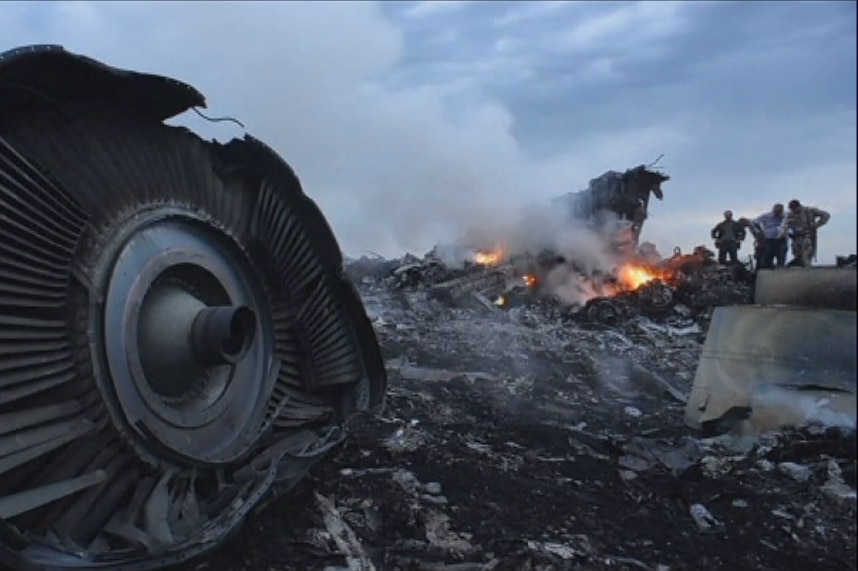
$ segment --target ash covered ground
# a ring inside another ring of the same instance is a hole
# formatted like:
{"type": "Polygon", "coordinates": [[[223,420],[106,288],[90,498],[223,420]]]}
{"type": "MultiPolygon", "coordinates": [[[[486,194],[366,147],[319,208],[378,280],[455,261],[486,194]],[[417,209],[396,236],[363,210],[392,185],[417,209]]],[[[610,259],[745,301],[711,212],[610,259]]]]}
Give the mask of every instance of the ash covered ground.
{"type": "Polygon", "coordinates": [[[749,301],[749,277],[734,269],[705,265],[681,288],[648,287],[631,295],[599,300],[576,309],[514,289],[506,292],[503,308],[495,302],[501,277],[484,268],[447,276],[435,265],[413,260],[387,262],[365,260],[350,267],[381,342],[389,374],[388,402],[380,416],[358,419],[346,444],[319,463],[298,487],[251,517],[232,540],[207,557],[184,566],[188,570],[441,570],[450,571],[604,569],[854,569],[856,564],[856,442],[854,428],[825,426],[810,418],[807,427],[759,436],[737,436],[726,423],[707,435],[686,427],[682,417],[713,306],[749,301]]]}

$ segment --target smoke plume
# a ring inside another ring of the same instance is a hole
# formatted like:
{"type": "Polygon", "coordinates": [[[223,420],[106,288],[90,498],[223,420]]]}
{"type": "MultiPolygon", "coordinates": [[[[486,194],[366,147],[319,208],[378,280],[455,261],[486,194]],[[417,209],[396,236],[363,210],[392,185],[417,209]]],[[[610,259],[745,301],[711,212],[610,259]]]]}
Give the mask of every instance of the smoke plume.
{"type": "MultiPolygon", "coordinates": [[[[819,425],[826,427],[839,427],[853,430],[857,427],[854,406],[850,410],[838,410],[839,407],[832,406],[832,396],[839,396],[835,391],[826,395],[825,391],[805,392],[772,384],[765,384],[757,387],[751,396],[751,404],[756,414],[755,423],[763,427],[819,425]]],[[[854,404],[855,394],[848,396],[854,404]]]]}
{"type": "MultiPolygon", "coordinates": [[[[0,32],[7,46],[51,42],[116,66],[174,77],[195,86],[208,97],[210,116],[235,116],[246,125],[248,132],[268,143],[293,166],[307,193],[319,203],[346,253],[353,256],[369,250],[391,258],[409,251],[422,254],[438,243],[452,243],[470,228],[495,224],[506,229],[513,223],[510,213],[530,201],[540,201],[568,190],[588,176],[574,176],[564,163],[546,164],[525,155],[513,134],[513,117],[510,111],[469,82],[405,87],[396,83],[396,68],[406,55],[403,33],[372,2],[190,3],[123,3],[79,2],[9,5],[0,21],[0,32]],[[39,20],[37,31],[30,22],[39,20]]],[[[173,122],[188,126],[205,137],[225,141],[244,132],[229,123],[208,124],[190,113],[173,122]]]]}
{"type": "Polygon", "coordinates": [[[513,218],[484,221],[473,226],[455,244],[437,248],[435,252],[445,264],[455,267],[463,265],[465,261],[473,261],[473,252],[477,250],[484,251],[501,250],[505,258],[528,254],[535,256],[546,252],[564,258],[567,262],[554,268],[543,278],[541,285],[544,291],[555,294],[561,300],[570,304],[580,304],[603,293],[598,290],[599,280],[588,279],[597,274],[612,274],[621,260],[610,248],[610,234],[625,223],[609,216],[605,216],[605,223],[597,229],[590,227],[583,221],[571,219],[568,211],[562,203],[546,202],[541,204],[528,204],[516,210],[513,218]]]}

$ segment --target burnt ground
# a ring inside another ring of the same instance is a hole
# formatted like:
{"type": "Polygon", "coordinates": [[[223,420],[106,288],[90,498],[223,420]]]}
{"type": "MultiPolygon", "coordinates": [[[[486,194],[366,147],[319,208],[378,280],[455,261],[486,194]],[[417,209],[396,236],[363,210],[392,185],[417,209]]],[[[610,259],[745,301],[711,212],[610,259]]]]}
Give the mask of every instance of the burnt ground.
{"type": "Polygon", "coordinates": [[[364,284],[362,292],[384,350],[390,377],[386,407],[380,415],[358,420],[347,443],[328,456],[289,494],[252,516],[232,540],[202,559],[180,567],[185,570],[271,570],[376,569],[380,570],[747,569],[854,569],[856,564],[856,446],[854,430],[818,426],[759,437],[724,436],[705,438],[684,425],[682,396],[689,390],[705,333],[705,323],[678,308],[670,320],[636,317],[621,325],[609,326],[550,318],[533,309],[493,310],[486,307],[450,308],[417,293],[404,293],[364,284]]]}

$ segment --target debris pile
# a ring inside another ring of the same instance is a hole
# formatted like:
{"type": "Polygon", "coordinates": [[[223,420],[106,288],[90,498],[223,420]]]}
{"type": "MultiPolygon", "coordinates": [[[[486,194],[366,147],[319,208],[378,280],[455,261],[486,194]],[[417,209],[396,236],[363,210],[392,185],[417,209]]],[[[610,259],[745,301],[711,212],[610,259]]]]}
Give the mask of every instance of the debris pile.
{"type": "Polygon", "coordinates": [[[357,287],[381,344],[390,381],[384,413],[352,425],[352,437],[287,499],[250,521],[232,546],[201,564],[207,569],[479,571],[613,570],[855,568],[856,457],[854,417],[811,414],[787,431],[761,434],[746,430],[748,406],[697,429],[686,424],[685,414],[708,331],[719,324],[717,306],[751,304],[756,277],[744,266],[721,267],[705,247],[663,258],[650,243],[637,244],[650,193],[660,199],[664,175],[639,167],[622,173],[610,172],[591,181],[588,189],[557,200],[571,212],[567,224],[585,225],[607,247],[597,263],[586,263],[586,244],[565,254],[536,240],[524,247],[447,246],[392,261],[372,256],[346,262],[345,271],[357,287]]]}
{"type": "Polygon", "coordinates": [[[748,302],[751,288],[746,272],[712,265],[704,251],[648,262],[664,278],[635,289],[610,290],[615,276],[599,276],[607,294],[576,306],[566,305],[538,286],[557,261],[548,256],[448,267],[434,254],[391,261],[367,258],[349,263],[346,269],[358,286],[382,346],[390,381],[385,413],[353,427],[353,437],[290,496],[249,522],[232,545],[203,563],[205,569],[502,571],[727,568],[781,569],[796,568],[853,569],[856,555],[856,447],[854,423],[831,423],[821,416],[796,429],[764,434],[740,433],[729,420],[704,432],[688,428],[682,419],[714,304],[748,302]]]}
{"type": "Polygon", "coordinates": [[[517,307],[537,308],[550,316],[612,324],[641,314],[660,321],[672,317],[705,319],[713,306],[750,303],[753,274],[743,266],[718,266],[712,259],[712,253],[701,247],[689,256],[677,251],[671,258],[658,260],[634,258],[618,267],[612,275],[595,271],[587,274],[559,256],[544,251],[538,255],[522,254],[504,259],[501,253],[474,252],[473,260],[455,268],[446,265],[435,249],[421,259],[410,254],[396,261],[365,257],[346,265],[346,273],[364,289],[370,291],[394,289],[409,295],[421,293],[450,307],[512,310],[517,307]],[[582,283],[578,286],[585,303],[571,304],[564,301],[547,284],[557,268],[580,272],[582,283]]]}

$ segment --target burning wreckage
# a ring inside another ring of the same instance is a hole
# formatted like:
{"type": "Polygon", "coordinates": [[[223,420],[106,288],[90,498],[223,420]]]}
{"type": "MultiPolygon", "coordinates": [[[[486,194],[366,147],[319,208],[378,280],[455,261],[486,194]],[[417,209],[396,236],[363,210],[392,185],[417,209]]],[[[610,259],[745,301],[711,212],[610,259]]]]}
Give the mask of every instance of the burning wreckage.
{"type": "Polygon", "coordinates": [[[419,258],[350,260],[345,263],[323,217],[280,157],[252,137],[219,146],[162,121],[204,103],[200,93],[174,80],[118,70],[54,47],[34,47],[0,56],[0,412],[0,561],[19,569],[147,569],[177,564],[182,569],[517,571],[538,569],[855,568],[855,446],[855,269],[789,270],[778,275],[717,266],[705,248],[663,259],[640,239],[651,193],[661,200],[664,175],[643,166],[594,179],[587,190],[560,198],[572,218],[603,235],[616,267],[592,267],[560,251],[473,250],[465,264],[449,264],[441,248],[419,258]],[[386,394],[384,413],[356,416],[379,405],[386,394]],[[180,563],[220,544],[216,554],[180,563]],[[724,384],[723,356],[734,358],[724,384]],[[762,304],[788,304],[788,315],[762,304]],[[762,427],[797,426],[761,435],[762,427]],[[745,311],[771,313],[746,321],[745,311]]]}
{"type": "MultiPolygon", "coordinates": [[[[469,248],[466,263],[450,263],[450,248],[437,247],[421,259],[410,255],[396,261],[365,257],[347,262],[347,272],[357,284],[381,341],[391,379],[386,414],[350,449],[342,452],[326,474],[344,476],[344,481],[319,483],[314,493],[340,498],[340,514],[355,535],[349,551],[384,569],[774,569],[821,566],[850,570],[855,564],[856,271],[853,266],[752,272],[744,266],[721,266],[704,246],[662,259],[645,243],[634,249],[640,232],[620,241],[613,225],[606,240],[616,266],[594,269],[551,251],[530,252],[469,248]],[[556,287],[556,274],[577,275],[575,296],[556,287]]],[[[580,209],[571,218],[597,225],[618,218],[580,209]]],[[[318,538],[311,545],[333,565],[339,551],[318,538]]],[[[612,204],[603,196],[590,196],[571,204],[612,204]]],[[[591,195],[607,186],[590,183],[591,195]]],[[[595,181],[622,178],[611,173],[595,181]]],[[[620,220],[635,221],[614,210],[620,220]]]]}
{"type": "Polygon", "coordinates": [[[502,244],[490,250],[455,246],[462,263],[449,263],[449,248],[437,247],[421,260],[410,255],[400,261],[381,262],[368,258],[354,261],[346,267],[349,274],[357,282],[369,276],[378,277],[389,274],[393,286],[400,288],[426,287],[429,296],[454,304],[478,303],[508,309],[521,305],[548,304],[567,317],[607,323],[615,322],[638,312],[654,315],[664,315],[673,311],[688,315],[704,313],[717,305],[744,303],[751,299],[752,273],[742,266],[716,267],[712,252],[701,246],[685,256],[678,247],[671,258],[662,259],[651,243],[639,243],[651,193],[663,200],[662,183],[669,180],[668,176],[642,165],[623,172],[609,171],[590,181],[588,189],[556,198],[551,205],[565,210],[568,222],[602,238],[611,266],[599,265],[588,268],[575,258],[550,250],[511,252],[502,244]],[[574,275],[574,283],[563,283],[564,291],[558,296],[557,275],[574,275]]]}

